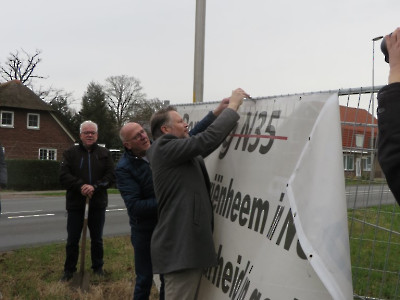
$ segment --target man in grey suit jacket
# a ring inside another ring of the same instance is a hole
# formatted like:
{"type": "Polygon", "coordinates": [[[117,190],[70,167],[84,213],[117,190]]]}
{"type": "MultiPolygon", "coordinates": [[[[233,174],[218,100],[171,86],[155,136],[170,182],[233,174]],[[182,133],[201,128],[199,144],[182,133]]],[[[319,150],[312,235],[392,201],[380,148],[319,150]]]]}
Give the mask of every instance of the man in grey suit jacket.
{"type": "Polygon", "coordinates": [[[157,274],[164,274],[165,286],[165,299],[191,300],[196,299],[201,277],[203,270],[216,264],[216,252],[213,240],[213,210],[209,192],[210,182],[203,159],[220,145],[236,124],[239,118],[238,109],[248,95],[241,89],[237,89],[232,92],[228,106],[208,128],[202,133],[189,137],[187,125],[177,111],[171,107],[163,109],[154,114],[151,119],[151,131],[155,141],[146,153],[152,169],[155,193],[158,204],[158,222],[153,233],[151,243],[151,254],[153,266],[153,272],[157,274]]]}

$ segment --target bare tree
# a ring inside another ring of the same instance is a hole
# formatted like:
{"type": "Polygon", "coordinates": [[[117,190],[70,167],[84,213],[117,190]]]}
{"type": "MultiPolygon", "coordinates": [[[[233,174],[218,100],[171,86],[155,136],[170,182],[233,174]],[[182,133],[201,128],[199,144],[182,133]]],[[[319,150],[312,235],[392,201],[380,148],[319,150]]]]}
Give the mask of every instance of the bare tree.
{"type": "Polygon", "coordinates": [[[117,127],[119,128],[128,120],[132,119],[134,107],[135,103],[142,101],[145,97],[145,93],[142,93],[142,88],[139,80],[134,77],[130,77],[125,75],[121,75],[119,76],[111,76],[106,79],[105,91],[107,99],[108,104],[113,113],[117,123],[117,127]]]}
{"type": "Polygon", "coordinates": [[[157,98],[153,98],[155,99],[149,99],[145,100],[137,101],[134,106],[134,114],[133,119],[135,122],[142,123],[148,123],[153,113],[157,111],[163,107],[164,105],[162,101],[157,98]]]}
{"type": "Polygon", "coordinates": [[[40,50],[36,50],[35,54],[31,55],[22,49],[22,52],[25,54],[26,58],[21,58],[18,50],[15,51],[15,53],[10,53],[10,55],[7,59],[5,66],[1,65],[0,68],[0,75],[3,79],[7,81],[16,79],[21,81],[25,85],[31,87],[32,85],[32,79],[44,79],[45,77],[36,74],[35,70],[37,66],[41,60],[40,56],[41,52],[40,50]]]}

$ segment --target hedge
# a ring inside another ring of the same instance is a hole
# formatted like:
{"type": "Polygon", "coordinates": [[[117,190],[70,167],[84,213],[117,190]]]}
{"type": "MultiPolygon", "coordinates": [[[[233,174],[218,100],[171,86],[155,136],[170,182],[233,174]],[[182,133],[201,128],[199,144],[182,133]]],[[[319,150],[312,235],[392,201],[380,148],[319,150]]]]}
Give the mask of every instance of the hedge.
{"type": "Polygon", "coordinates": [[[38,190],[58,190],[62,188],[59,182],[59,178],[60,162],[47,160],[6,160],[8,176],[8,180],[7,189],[23,191],[38,190]]]}

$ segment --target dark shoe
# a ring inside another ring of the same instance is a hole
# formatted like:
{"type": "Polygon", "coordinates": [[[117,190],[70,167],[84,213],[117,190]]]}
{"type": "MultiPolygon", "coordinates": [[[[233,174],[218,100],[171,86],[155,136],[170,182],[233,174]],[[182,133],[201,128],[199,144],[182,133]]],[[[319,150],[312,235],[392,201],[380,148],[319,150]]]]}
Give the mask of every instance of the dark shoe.
{"type": "Polygon", "coordinates": [[[70,280],[71,278],[72,280],[73,274],[72,272],[65,271],[61,279],[59,280],[62,282],[66,282],[70,280]]]}
{"type": "Polygon", "coordinates": [[[98,269],[97,269],[93,271],[94,274],[98,276],[104,276],[105,274],[102,268],[98,269]]]}

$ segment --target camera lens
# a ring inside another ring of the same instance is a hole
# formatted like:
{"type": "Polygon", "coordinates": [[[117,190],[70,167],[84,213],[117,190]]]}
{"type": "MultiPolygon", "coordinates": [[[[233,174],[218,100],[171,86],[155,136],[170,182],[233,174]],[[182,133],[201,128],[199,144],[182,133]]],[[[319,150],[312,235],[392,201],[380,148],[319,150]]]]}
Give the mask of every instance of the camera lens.
{"type": "Polygon", "coordinates": [[[388,52],[385,38],[384,37],[381,43],[381,50],[382,52],[385,56],[385,60],[388,64],[389,62],[389,54],[388,52]]]}

